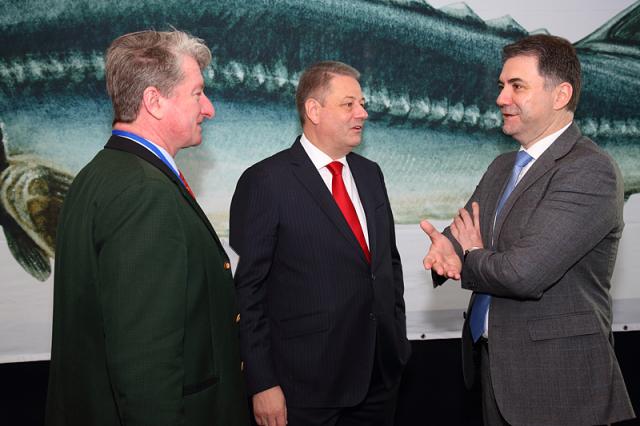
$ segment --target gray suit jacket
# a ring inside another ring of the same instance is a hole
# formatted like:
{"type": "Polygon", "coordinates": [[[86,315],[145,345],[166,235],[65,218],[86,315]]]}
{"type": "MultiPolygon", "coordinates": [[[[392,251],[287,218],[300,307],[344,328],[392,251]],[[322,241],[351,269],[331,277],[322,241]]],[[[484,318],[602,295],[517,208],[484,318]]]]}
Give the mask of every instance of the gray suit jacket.
{"type": "MultiPolygon", "coordinates": [[[[515,161],[515,151],[496,158],[485,173],[466,207],[470,211],[471,201],[479,201],[482,237],[485,249],[472,251],[463,262],[462,288],[493,295],[489,316],[489,348],[492,382],[497,403],[504,418],[512,425],[583,425],[604,424],[632,418],[634,414],[613,349],[610,281],[623,228],[623,181],[615,162],[572,124],[535,162],[515,188],[494,224],[495,211],[515,161]]],[[[463,333],[463,364],[466,384],[472,385],[475,366],[469,327],[465,322],[463,333]]]]}

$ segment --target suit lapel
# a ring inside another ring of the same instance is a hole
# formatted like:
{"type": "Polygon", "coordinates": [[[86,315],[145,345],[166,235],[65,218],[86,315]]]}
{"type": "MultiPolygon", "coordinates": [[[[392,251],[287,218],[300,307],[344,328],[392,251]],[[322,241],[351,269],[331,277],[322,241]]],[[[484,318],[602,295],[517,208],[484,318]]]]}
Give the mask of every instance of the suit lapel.
{"type": "Polygon", "coordinates": [[[363,251],[331,194],[315,166],[304,150],[300,142],[300,136],[289,150],[291,160],[292,170],[294,175],[305,188],[321,209],[338,229],[345,239],[358,250],[361,254],[362,259],[366,262],[363,251]]]}
{"type": "Polygon", "coordinates": [[[377,176],[368,176],[363,162],[358,160],[356,156],[349,154],[347,160],[349,167],[357,188],[359,197],[363,207],[367,223],[369,245],[369,249],[371,257],[371,265],[376,259],[376,230],[377,228],[375,220],[375,194],[372,185],[367,185],[366,182],[374,182],[377,176]]]}
{"type": "Polygon", "coordinates": [[[112,136],[104,147],[107,149],[112,149],[129,153],[137,156],[155,167],[168,177],[170,181],[178,187],[182,195],[199,216],[213,237],[226,259],[226,253],[216,233],[206,215],[202,210],[196,201],[188,192],[177,176],[157,157],[147,149],[140,145],[127,139],[116,136],[112,136]]]}
{"type": "MultiPolygon", "coordinates": [[[[501,169],[496,172],[496,179],[494,185],[491,185],[495,188],[499,188],[499,190],[489,192],[487,201],[487,205],[492,207],[486,211],[487,217],[490,217],[490,221],[488,221],[488,233],[482,235],[489,235],[485,242],[489,244],[492,248],[497,239],[499,223],[500,218],[496,218],[497,207],[501,196],[505,189],[508,182],[515,159],[516,153],[514,152],[510,154],[509,158],[501,169]]],[[[482,230],[484,233],[485,229],[482,230]]]]}
{"type": "MultiPolygon", "coordinates": [[[[574,123],[568,129],[559,136],[535,162],[516,186],[504,205],[500,214],[496,219],[495,228],[493,233],[494,237],[493,241],[497,241],[503,224],[515,203],[526,190],[555,166],[557,160],[565,156],[574,146],[581,133],[574,123]]],[[[511,169],[507,173],[504,186],[510,175],[511,169]]],[[[510,165],[513,166],[513,160],[510,165]]],[[[499,194],[501,196],[502,190],[499,194]]]]}

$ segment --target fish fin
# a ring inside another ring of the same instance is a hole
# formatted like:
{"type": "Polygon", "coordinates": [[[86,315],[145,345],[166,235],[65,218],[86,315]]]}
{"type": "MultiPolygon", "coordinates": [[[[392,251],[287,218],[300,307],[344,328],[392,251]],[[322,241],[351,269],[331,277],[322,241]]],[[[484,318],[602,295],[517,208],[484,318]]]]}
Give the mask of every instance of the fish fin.
{"type": "Polygon", "coordinates": [[[575,43],[576,47],[592,49],[593,50],[606,50],[604,46],[617,46],[618,50],[622,49],[624,53],[636,56],[640,56],[640,50],[638,47],[640,44],[640,2],[636,2],[622,11],[586,37],[575,43]]]}
{"type": "Polygon", "coordinates": [[[19,227],[15,221],[12,220],[7,223],[2,223],[8,246],[13,256],[25,271],[40,281],[44,281],[51,275],[51,268],[49,259],[45,253],[24,230],[19,227]]]}
{"type": "Polygon", "coordinates": [[[0,123],[0,171],[4,170],[8,165],[6,149],[4,138],[4,124],[1,120],[0,123]]]}

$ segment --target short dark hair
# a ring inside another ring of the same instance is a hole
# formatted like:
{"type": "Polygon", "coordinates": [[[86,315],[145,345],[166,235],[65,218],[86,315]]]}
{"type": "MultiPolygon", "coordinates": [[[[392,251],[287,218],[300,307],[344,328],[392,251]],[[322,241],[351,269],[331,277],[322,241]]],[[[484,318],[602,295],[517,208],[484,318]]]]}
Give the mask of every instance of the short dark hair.
{"type": "Polygon", "coordinates": [[[574,46],[567,40],[561,37],[545,34],[538,34],[529,36],[503,47],[503,62],[517,56],[535,56],[538,60],[538,72],[546,79],[547,83],[555,85],[565,82],[569,83],[573,89],[572,96],[567,105],[568,110],[575,112],[579,100],[581,88],[581,66],[574,46]]]}
{"type": "Polygon", "coordinates": [[[336,76],[349,76],[359,81],[360,73],[354,68],[341,62],[335,61],[323,61],[314,64],[307,68],[300,77],[296,93],[296,105],[299,115],[301,125],[305,124],[305,103],[308,98],[313,97],[323,103],[331,80],[336,76]]]}

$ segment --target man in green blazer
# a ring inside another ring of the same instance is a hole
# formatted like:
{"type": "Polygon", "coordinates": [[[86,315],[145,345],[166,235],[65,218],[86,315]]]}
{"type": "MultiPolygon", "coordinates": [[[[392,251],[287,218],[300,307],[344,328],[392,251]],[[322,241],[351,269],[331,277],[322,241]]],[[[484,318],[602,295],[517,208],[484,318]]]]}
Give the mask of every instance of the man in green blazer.
{"type": "Polygon", "coordinates": [[[248,425],[247,402],[243,385],[237,337],[237,312],[229,260],[215,232],[172,159],[180,149],[201,144],[201,122],[214,116],[214,107],[204,93],[202,71],[211,61],[211,53],[201,40],[179,31],[163,32],[146,31],[124,35],[114,41],[107,52],[105,75],[114,110],[113,135],[103,150],[77,175],[65,200],[59,223],[54,288],[53,336],[46,418],[48,425],[248,425]]]}

